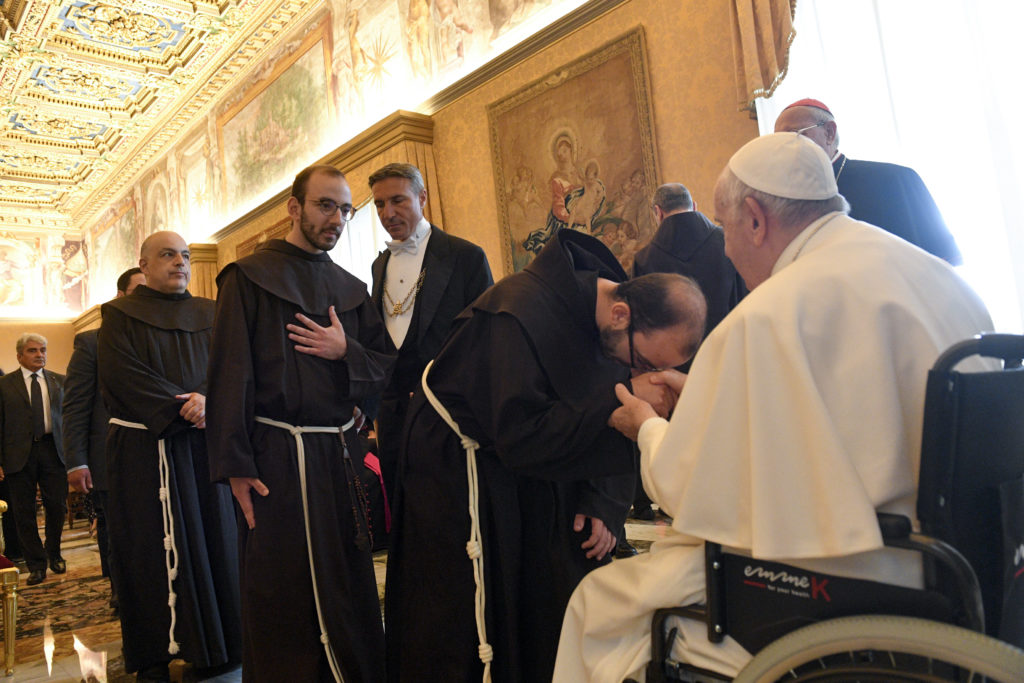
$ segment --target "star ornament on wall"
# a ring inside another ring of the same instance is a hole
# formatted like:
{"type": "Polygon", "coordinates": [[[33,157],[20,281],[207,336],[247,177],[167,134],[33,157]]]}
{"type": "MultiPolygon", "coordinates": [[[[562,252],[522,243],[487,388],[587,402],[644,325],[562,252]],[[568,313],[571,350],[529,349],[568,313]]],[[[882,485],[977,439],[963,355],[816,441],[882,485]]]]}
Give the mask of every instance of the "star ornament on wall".
{"type": "Polygon", "coordinates": [[[382,88],[385,80],[390,74],[386,68],[386,63],[396,55],[396,48],[387,37],[378,35],[374,39],[370,46],[370,50],[367,58],[370,63],[369,72],[368,76],[371,83],[375,88],[382,88]]]}

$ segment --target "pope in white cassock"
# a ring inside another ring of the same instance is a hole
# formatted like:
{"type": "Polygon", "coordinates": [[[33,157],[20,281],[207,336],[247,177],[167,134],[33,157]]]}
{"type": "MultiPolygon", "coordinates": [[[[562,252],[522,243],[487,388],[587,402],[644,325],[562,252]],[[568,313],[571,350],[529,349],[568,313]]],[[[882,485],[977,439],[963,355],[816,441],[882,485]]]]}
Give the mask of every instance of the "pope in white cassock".
{"type": "MultiPolygon", "coordinates": [[[[948,264],[876,227],[850,219],[827,156],[815,143],[797,133],[777,133],[750,141],[731,158],[715,188],[715,219],[724,227],[726,252],[752,292],[713,330],[696,355],[689,376],[665,374],[682,391],[670,422],[620,386],[616,390],[623,405],[609,419],[612,425],[639,441],[644,488],[673,519],[672,535],[653,544],[650,552],[594,571],[575,589],[564,619],[554,678],[558,681],[620,682],[628,675],[640,680],[649,657],[652,614],[657,608],[705,601],[704,540],[763,559],[787,562],[814,571],[920,586],[921,563],[911,554],[883,548],[875,511],[913,516],[927,372],[940,353],[953,344],[993,327],[983,303],[948,264]]],[[[672,658],[733,676],[751,658],[748,652],[728,637],[718,646],[708,642],[704,623],[681,619],[672,658]]]]}

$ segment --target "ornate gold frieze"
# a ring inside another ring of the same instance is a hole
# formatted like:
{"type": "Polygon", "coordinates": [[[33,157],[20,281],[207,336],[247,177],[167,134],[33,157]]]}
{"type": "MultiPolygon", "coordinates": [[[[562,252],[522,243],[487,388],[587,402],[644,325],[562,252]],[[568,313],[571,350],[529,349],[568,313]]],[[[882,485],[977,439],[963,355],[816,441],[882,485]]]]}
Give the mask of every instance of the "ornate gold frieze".
{"type": "Polygon", "coordinates": [[[243,81],[258,64],[254,57],[284,37],[284,29],[305,22],[322,4],[312,0],[285,0],[279,3],[266,3],[248,17],[244,27],[238,32],[238,36],[245,36],[235,42],[229,57],[219,64],[209,64],[207,68],[197,74],[192,88],[186,91],[182,106],[157,122],[149,135],[136,146],[121,165],[111,173],[108,180],[73,211],[72,217],[75,224],[85,224],[97,213],[105,208],[153,159],[214,106],[217,96],[233,84],[243,81]]]}
{"type": "Polygon", "coordinates": [[[253,59],[316,10],[326,11],[323,0],[113,0],[83,3],[67,0],[0,0],[0,150],[0,179],[4,192],[0,226],[32,224],[20,206],[61,215],[61,224],[81,224],[135,181],[135,176],[208,111],[216,97],[234,85],[238,77],[260,60],[253,59]]]}

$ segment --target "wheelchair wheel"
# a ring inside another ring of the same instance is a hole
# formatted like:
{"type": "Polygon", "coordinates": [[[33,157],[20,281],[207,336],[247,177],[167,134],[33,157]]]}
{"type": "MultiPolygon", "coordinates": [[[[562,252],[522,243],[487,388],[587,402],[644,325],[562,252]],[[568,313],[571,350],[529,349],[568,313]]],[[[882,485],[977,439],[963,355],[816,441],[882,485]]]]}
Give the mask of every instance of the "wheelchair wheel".
{"type": "Polygon", "coordinates": [[[762,683],[768,681],[828,681],[897,682],[978,681],[982,677],[1005,683],[1024,680],[1024,651],[991,637],[944,623],[904,617],[884,616],[863,616],[830,620],[797,630],[773,643],[757,654],[735,679],[735,683],[762,683]]]}

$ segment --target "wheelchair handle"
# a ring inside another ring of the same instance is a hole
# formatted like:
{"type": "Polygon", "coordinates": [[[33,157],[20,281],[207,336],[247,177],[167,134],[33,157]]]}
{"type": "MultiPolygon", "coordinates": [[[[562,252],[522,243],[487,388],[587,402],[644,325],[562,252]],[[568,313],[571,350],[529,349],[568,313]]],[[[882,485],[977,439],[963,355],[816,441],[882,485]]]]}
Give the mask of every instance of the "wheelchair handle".
{"type": "Polygon", "coordinates": [[[1021,361],[1024,357],[1024,335],[1019,335],[1000,333],[986,333],[958,343],[952,346],[939,356],[933,366],[933,371],[947,373],[951,371],[960,361],[971,356],[976,355],[1003,359],[1007,368],[1021,367],[1021,361]]]}

